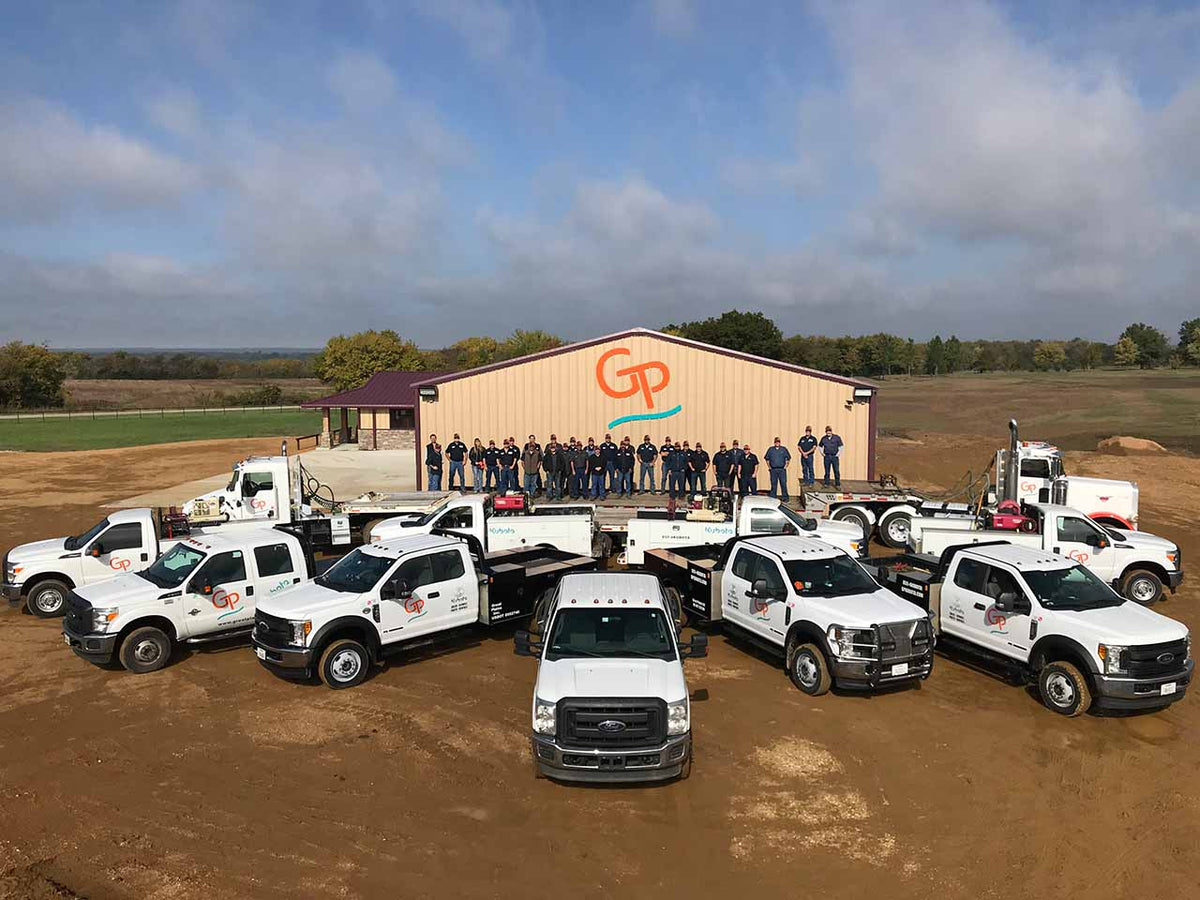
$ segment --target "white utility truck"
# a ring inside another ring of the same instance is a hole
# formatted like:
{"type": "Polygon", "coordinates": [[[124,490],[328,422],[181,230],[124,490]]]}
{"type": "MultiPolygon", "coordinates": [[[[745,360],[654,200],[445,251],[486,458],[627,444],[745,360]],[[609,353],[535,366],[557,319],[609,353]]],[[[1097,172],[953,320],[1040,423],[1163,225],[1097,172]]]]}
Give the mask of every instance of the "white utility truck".
{"type": "Polygon", "coordinates": [[[571,573],[561,578],[547,605],[547,623],[541,640],[535,641],[527,631],[516,632],[514,650],[518,655],[537,657],[539,664],[532,705],[532,755],[535,774],[565,781],[608,782],[658,781],[689,777],[692,761],[689,694],[682,667],[683,660],[707,655],[707,636],[698,633],[685,645],[680,643],[659,580],[648,573],[571,573]]]}
{"type": "Polygon", "coordinates": [[[256,603],[288,590],[312,577],[313,559],[303,538],[270,526],[224,529],[220,534],[193,535],[181,539],[153,563],[139,572],[125,574],[69,592],[63,626],[64,640],[77,655],[96,664],[109,664],[115,657],[129,672],[150,673],[166,665],[176,643],[201,644],[248,634],[253,626],[256,603]]]}
{"type": "Polygon", "coordinates": [[[351,688],[365,679],[372,665],[390,654],[430,643],[477,624],[498,625],[531,615],[538,596],[565,573],[595,567],[594,559],[544,547],[486,553],[474,537],[442,532],[407,536],[356,548],[320,576],[283,596],[267,599],[256,608],[253,642],[256,654],[265,667],[284,677],[309,678],[315,673],[331,689],[351,688]]]}
{"type": "Polygon", "coordinates": [[[798,689],[812,696],[824,695],[833,685],[851,689],[869,689],[929,677],[933,664],[934,632],[928,618],[880,586],[854,558],[841,549],[815,539],[789,536],[731,538],[724,546],[650,550],[645,555],[645,567],[667,584],[668,609],[680,602],[685,613],[701,621],[721,622],[724,628],[783,658],[787,671],[798,689]]]}
{"type": "Polygon", "coordinates": [[[45,618],[61,616],[65,613],[67,596],[71,590],[145,568],[181,537],[191,532],[185,520],[147,508],[114,512],[79,535],[37,541],[13,547],[4,557],[2,590],[5,598],[14,603],[24,603],[33,615],[45,618]]]}
{"type": "Polygon", "coordinates": [[[912,519],[911,546],[916,553],[937,556],[951,546],[1000,540],[1062,555],[1082,564],[1129,599],[1148,606],[1159,600],[1165,587],[1173,593],[1183,581],[1181,553],[1177,545],[1170,540],[1142,531],[1126,531],[1106,528],[1096,523],[1079,510],[1063,506],[1023,503],[1020,508],[1023,526],[1020,530],[983,527],[987,522],[973,518],[927,520],[920,518],[912,519]]]}
{"type": "Polygon", "coordinates": [[[998,662],[1021,682],[1035,684],[1044,704],[1054,712],[1073,717],[1091,708],[1140,709],[1162,707],[1181,699],[1188,687],[1193,670],[1188,629],[1180,623],[1124,599],[1088,569],[1072,559],[1030,547],[996,542],[948,547],[939,557],[911,554],[871,561],[878,580],[898,595],[926,610],[940,635],[938,647],[988,662],[998,662]]]}
{"type": "Polygon", "coordinates": [[[480,542],[486,552],[509,549],[548,546],[580,556],[594,555],[596,531],[593,504],[529,506],[526,495],[454,494],[434,502],[425,513],[399,514],[372,525],[365,539],[373,544],[415,534],[431,533],[436,529],[470,535],[480,542]]]}
{"type": "Polygon", "coordinates": [[[729,490],[717,489],[702,498],[698,507],[677,510],[673,519],[664,508],[641,508],[628,523],[626,545],[622,560],[626,565],[637,566],[643,565],[645,552],[650,549],[721,543],[737,535],[758,534],[787,534],[816,537],[842,549],[854,556],[865,555],[867,541],[859,524],[814,518],[792,510],[775,498],[759,496],[735,497],[729,490]]]}

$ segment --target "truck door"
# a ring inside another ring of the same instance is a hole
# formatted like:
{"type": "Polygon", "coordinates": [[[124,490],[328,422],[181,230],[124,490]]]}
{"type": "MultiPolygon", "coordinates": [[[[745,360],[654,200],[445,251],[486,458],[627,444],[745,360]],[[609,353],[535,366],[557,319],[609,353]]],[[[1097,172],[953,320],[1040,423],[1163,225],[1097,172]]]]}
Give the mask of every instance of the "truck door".
{"type": "Polygon", "coordinates": [[[1080,516],[1056,515],[1053,522],[1054,532],[1047,536],[1053,539],[1052,548],[1054,552],[1072,559],[1085,566],[1104,581],[1110,582],[1117,577],[1117,553],[1112,549],[1110,536],[1089,520],[1080,516]]]}
{"type": "Polygon", "coordinates": [[[1050,487],[1052,471],[1050,458],[1022,456],[1019,463],[1018,494],[1017,500],[1046,503],[1050,501],[1050,487]]]}
{"type": "Polygon", "coordinates": [[[455,548],[412,556],[403,560],[387,581],[392,587],[385,593],[395,595],[380,602],[381,628],[385,642],[399,640],[439,631],[476,620],[478,614],[477,603],[471,609],[471,597],[478,589],[474,582],[474,569],[467,566],[461,549],[455,548]]]}
{"type": "Polygon", "coordinates": [[[751,578],[758,565],[760,554],[746,547],[740,547],[736,551],[722,579],[722,591],[721,604],[724,617],[745,628],[751,628],[750,619],[750,590],[752,583],[751,578]]]}
{"type": "Polygon", "coordinates": [[[771,597],[746,597],[748,619],[754,629],[768,639],[775,643],[781,643],[786,633],[787,606],[791,593],[788,589],[784,574],[776,560],[760,554],[755,554],[757,560],[750,573],[750,587],[763,580],[771,597]]]}
{"type": "Polygon", "coordinates": [[[248,470],[243,473],[240,492],[241,514],[235,518],[257,520],[274,519],[278,517],[278,507],[273,473],[269,470],[248,470]]]}
{"type": "Polygon", "coordinates": [[[947,633],[961,637],[976,645],[1010,657],[1027,659],[1029,625],[1028,604],[1025,593],[1011,573],[978,560],[964,557],[959,559],[951,581],[943,586],[942,596],[941,627],[947,633]],[[996,608],[996,600],[1005,592],[1011,592],[1024,601],[1024,612],[1003,613],[996,608]]]}
{"type": "Polygon", "coordinates": [[[152,553],[150,548],[146,546],[142,525],[137,523],[125,523],[110,526],[93,540],[83,551],[81,565],[84,583],[90,583],[128,572],[136,572],[150,565],[152,553]]]}
{"type": "Polygon", "coordinates": [[[186,588],[182,608],[185,617],[181,630],[184,636],[201,636],[252,624],[254,612],[254,587],[248,576],[245,558],[241,550],[221,552],[208,558],[191,577],[186,588]]]}
{"type": "MultiPolygon", "coordinates": [[[[256,571],[255,588],[255,597],[273,596],[301,582],[305,571],[304,560],[295,558],[289,545],[286,541],[254,547],[254,563],[256,571]]],[[[253,601],[250,606],[255,607],[253,601]]]]}

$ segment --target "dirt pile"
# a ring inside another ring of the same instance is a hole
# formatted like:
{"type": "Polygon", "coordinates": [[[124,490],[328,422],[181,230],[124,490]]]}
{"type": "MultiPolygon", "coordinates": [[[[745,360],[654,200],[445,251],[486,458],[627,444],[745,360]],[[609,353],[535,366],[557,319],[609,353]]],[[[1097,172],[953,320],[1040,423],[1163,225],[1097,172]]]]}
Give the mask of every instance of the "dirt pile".
{"type": "Polygon", "coordinates": [[[1123,456],[1144,455],[1166,455],[1170,452],[1160,444],[1152,440],[1128,436],[1113,436],[1100,441],[1097,446],[1098,452],[1109,455],[1123,456]]]}

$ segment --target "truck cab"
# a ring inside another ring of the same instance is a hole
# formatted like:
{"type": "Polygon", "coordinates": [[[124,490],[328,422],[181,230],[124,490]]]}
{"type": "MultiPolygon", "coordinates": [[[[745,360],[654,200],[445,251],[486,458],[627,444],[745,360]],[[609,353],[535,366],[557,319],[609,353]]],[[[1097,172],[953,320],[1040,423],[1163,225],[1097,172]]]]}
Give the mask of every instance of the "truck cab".
{"type": "Polygon", "coordinates": [[[294,535],[269,527],[247,527],[182,538],[147,568],[76,589],[69,593],[63,627],[65,643],[80,657],[102,666],[116,659],[129,671],[143,674],[162,668],[169,660],[173,645],[182,642],[196,644],[250,633],[256,603],[290,589],[311,577],[312,559],[302,541],[294,535]]]}
{"type": "Polygon", "coordinates": [[[707,655],[707,637],[695,634],[688,645],[680,644],[659,580],[647,573],[588,573],[561,577],[550,603],[543,640],[534,640],[527,631],[516,633],[514,652],[540,660],[532,701],[532,754],[535,774],[565,781],[604,782],[657,781],[688,777],[691,767],[690,700],[682,665],[683,659],[707,655]]]}
{"type": "Polygon", "coordinates": [[[192,521],[200,523],[208,521],[261,521],[271,523],[287,523],[291,521],[291,476],[288,456],[250,457],[234,464],[229,482],[222,488],[194,498],[184,503],[182,512],[192,521]]]}

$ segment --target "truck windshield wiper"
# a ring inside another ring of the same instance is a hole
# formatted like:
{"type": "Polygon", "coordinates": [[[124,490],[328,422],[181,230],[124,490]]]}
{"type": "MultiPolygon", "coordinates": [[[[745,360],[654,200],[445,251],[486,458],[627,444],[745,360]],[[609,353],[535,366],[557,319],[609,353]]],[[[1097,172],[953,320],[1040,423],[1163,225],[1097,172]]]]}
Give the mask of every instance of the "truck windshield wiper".
{"type": "Polygon", "coordinates": [[[604,658],[605,654],[580,648],[568,647],[554,647],[552,646],[548,652],[552,654],[573,655],[600,658],[604,658]]]}
{"type": "Polygon", "coordinates": [[[650,658],[663,659],[668,652],[670,652],[668,648],[664,648],[658,651],[645,651],[627,648],[611,653],[612,656],[631,656],[645,658],[650,658]]]}

